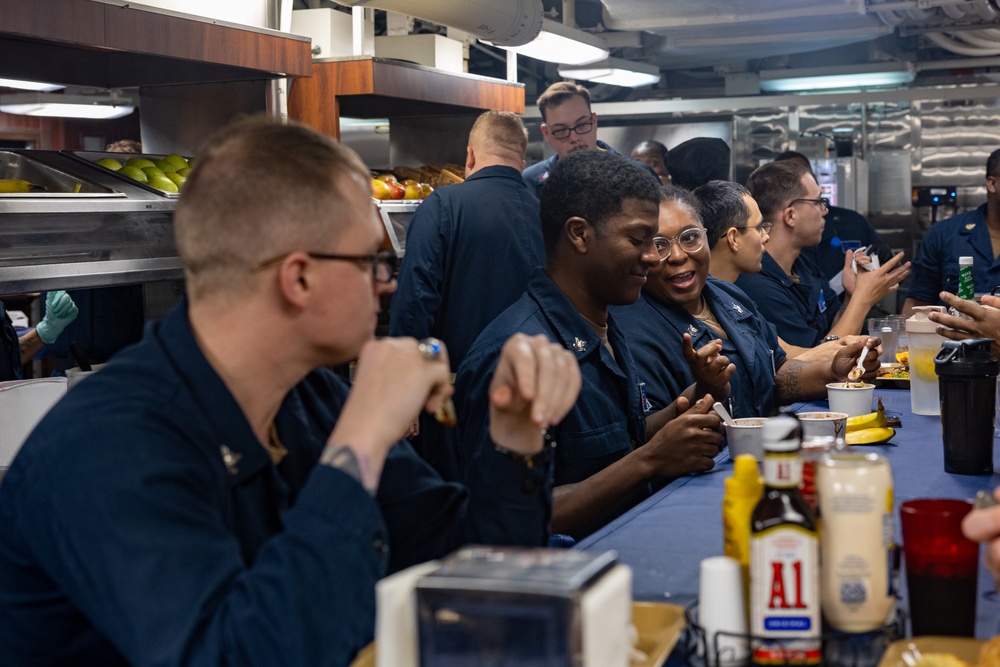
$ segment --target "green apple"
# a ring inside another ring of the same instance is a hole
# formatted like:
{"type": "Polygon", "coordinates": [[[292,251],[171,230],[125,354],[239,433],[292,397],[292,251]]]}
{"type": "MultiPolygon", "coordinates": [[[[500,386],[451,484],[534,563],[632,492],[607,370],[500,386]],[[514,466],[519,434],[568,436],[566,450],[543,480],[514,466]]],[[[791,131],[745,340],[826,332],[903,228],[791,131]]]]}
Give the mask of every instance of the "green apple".
{"type": "Polygon", "coordinates": [[[176,171],[177,174],[186,178],[191,170],[191,167],[183,167],[185,168],[181,168],[176,171]]]}
{"type": "Polygon", "coordinates": [[[164,172],[158,167],[154,165],[140,168],[150,179],[156,176],[163,176],[164,172]]]}
{"type": "Polygon", "coordinates": [[[94,163],[96,164],[113,171],[117,171],[121,169],[123,165],[117,160],[110,158],[101,158],[94,163]]]}
{"type": "Polygon", "coordinates": [[[121,175],[139,182],[142,183],[148,183],[148,176],[139,168],[129,165],[125,165],[117,172],[121,175]]]}
{"type": "Polygon", "coordinates": [[[132,166],[141,169],[147,167],[151,167],[156,165],[152,161],[144,158],[131,158],[126,161],[126,166],[132,166]]]}
{"type": "Polygon", "coordinates": [[[189,166],[188,160],[179,154],[174,153],[164,157],[163,159],[174,164],[176,168],[175,171],[185,168],[189,166]]]}
{"type": "Polygon", "coordinates": [[[164,159],[154,161],[155,166],[160,169],[164,173],[168,173],[176,171],[178,167],[172,162],[164,159]]]}
{"type": "Polygon", "coordinates": [[[165,176],[176,184],[178,188],[182,188],[185,181],[186,181],[186,177],[175,172],[166,172],[165,176]]]}
{"type": "Polygon", "coordinates": [[[150,177],[148,184],[152,187],[168,192],[175,193],[179,192],[179,186],[165,175],[161,174],[150,177]]]}

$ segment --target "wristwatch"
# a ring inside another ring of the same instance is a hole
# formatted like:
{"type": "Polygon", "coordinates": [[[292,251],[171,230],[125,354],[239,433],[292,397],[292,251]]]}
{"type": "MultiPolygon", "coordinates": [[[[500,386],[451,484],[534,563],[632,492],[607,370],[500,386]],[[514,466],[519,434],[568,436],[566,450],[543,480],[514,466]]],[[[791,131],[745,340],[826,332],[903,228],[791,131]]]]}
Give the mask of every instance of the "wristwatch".
{"type": "Polygon", "coordinates": [[[835,341],[840,339],[840,336],[834,335],[828,335],[822,339],[822,342],[828,342],[835,341]]]}

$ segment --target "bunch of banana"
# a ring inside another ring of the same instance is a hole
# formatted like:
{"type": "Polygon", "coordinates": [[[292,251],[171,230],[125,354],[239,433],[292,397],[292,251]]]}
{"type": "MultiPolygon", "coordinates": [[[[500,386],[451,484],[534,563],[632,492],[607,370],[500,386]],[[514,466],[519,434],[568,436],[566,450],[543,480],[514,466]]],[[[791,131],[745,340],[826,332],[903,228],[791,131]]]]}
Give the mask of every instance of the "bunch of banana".
{"type": "Polygon", "coordinates": [[[0,193],[26,193],[31,191],[35,186],[27,180],[4,179],[0,179],[0,193]]]}
{"type": "Polygon", "coordinates": [[[848,418],[845,439],[847,445],[862,445],[879,444],[887,441],[895,435],[895,430],[888,426],[881,398],[878,398],[878,410],[868,414],[848,418]]]}

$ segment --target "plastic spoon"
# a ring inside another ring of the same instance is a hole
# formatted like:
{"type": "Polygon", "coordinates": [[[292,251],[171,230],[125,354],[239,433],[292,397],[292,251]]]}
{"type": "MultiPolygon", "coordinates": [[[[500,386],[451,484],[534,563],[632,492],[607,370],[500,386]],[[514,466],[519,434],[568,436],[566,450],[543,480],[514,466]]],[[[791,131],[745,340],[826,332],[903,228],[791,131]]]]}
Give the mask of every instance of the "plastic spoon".
{"type": "Polygon", "coordinates": [[[720,416],[725,424],[729,425],[733,425],[733,420],[731,416],[725,408],[721,402],[715,402],[712,407],[715,412],[720,416]]]}
{"type": "Polygon", "coordinates": [[[867,356],[868,351],[871,347],[872,338],[868,338],[863,349],[856,366],[850,370],[848,377],[850,381],[855,382],[862,377],[865,371],[864,366],[864,362],[867,356]]]}

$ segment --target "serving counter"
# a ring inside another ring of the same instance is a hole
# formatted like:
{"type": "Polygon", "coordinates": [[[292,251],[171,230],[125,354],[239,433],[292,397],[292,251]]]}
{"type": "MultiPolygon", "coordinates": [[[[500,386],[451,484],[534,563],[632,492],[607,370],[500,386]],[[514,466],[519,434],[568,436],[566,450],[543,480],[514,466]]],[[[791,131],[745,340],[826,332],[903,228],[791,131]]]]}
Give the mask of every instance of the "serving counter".
{"type": "MultiPolygon", "coordinates": [[[[633,596],[635,600],[667,602],[686,605],[697,600],[701,559],[723,554],[723,537],[721,507],[724,490],[724,479],[732,474],[733,464],[725,450],[717,457],[714,471],[677,480],[579,543],[576,548],[595,551],[616,550],[622,562],[633,568],[633,596]]],[[[885,389],[876,392],[883,400],[887,411],[900,413],[902,426],[887,444],[875,446],[853,446],[857,450],[878,452],[887,458],[892,468],[895,488],[895,527],[897,544],[901,543],[898,508],[903,501],[922,497],[973,498],[978,490],[995,488],[1000,482],[1000,476],[963,476],[944,472],[942,438],[939,418],[911,414],[909,390],[885,389]]],[[[1000,602],[988,571],[980,565],[976,636],[987,638],[1000,633],[1000,602]]],[[[796,413],[806,409],[827,410],[825,401],[795,405],[796,413]]],[[[900,608],[906,609],[905,576],[901,576],[900,608]]],[[[676,654],[670,664],[681,664],[676,654]]]]}

